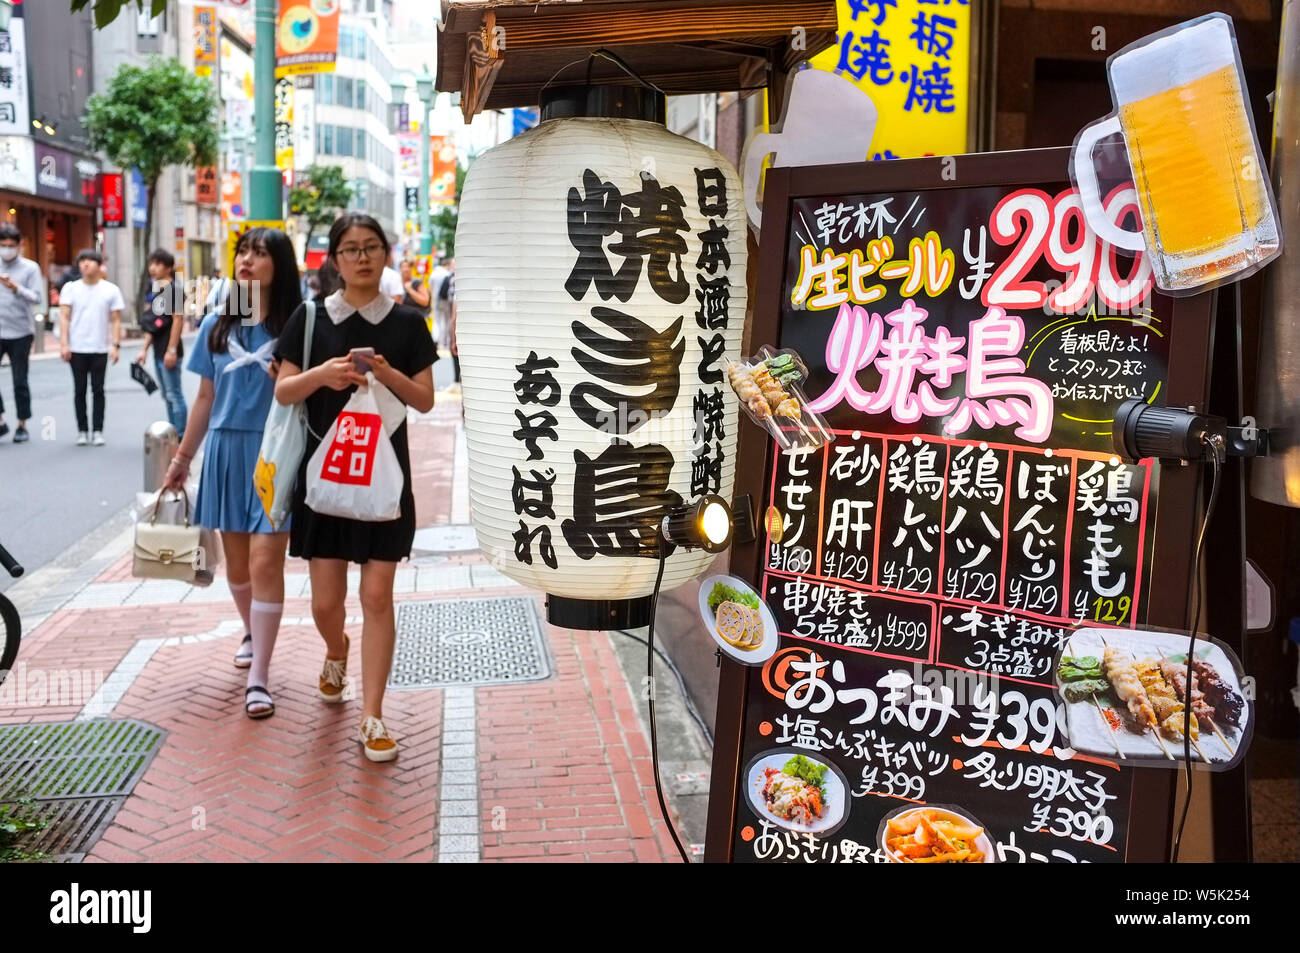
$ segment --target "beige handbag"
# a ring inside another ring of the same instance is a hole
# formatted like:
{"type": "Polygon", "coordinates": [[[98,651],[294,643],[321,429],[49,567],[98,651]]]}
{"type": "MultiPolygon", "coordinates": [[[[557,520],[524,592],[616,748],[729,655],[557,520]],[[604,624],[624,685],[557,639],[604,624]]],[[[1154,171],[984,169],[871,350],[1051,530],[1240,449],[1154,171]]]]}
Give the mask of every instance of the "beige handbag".
{"type": "Polygon", "coordinates": [[[188,493],[182,490],[185,502],[184,524],[158,523],[158,508],[162,501],[163,491],[160,491],[149,521],[136,523],[132,575],[139,578],[170,579],[193,582],[202,562],[199,527],[191,525],[188,493]]]}

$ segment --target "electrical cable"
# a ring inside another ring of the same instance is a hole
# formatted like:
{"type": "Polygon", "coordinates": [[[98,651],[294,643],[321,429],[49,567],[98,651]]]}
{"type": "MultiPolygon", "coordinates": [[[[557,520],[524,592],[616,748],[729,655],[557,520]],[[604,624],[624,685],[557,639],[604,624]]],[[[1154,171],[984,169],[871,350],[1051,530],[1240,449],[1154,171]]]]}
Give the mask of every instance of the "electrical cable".
{"type": "Polygon", "coordinates": [[[666,543],[661,532],[658,536],[658,569],[650,605],[647,635],[647,671],[649,695],[648,699],[652,766],[657,797],[663,818],[684,863],[691,863],[690,856],[683,846],[675,826],[671,820],[664,796],[660,775],[657,747],[657,733],[654,698],[655,693],[653,669],[654,655],[654,630],[656,609],[666,562],[666,543]]]}
{"type": "MultiPolygon", "coordinates": [[[[662,662],[673,672],[682,696],[683,704],[688,713],[699,728],[709,746],[712,747],[714,743],[712,732],[689,694],[683,675],[670,656],[665,653],[659,648],[655,647],[654,652],[662,662]]],[[[629,631],[619,629],[614,631],[627,638],[642,645],[648,645],[647,640],[629,631]]]]}
{"type": "Polygon", "coordinates": [[[1193,691],[1193,672],[1192,661],[1195,651],[1201,608],[1201,587],[1200,569],[1206,532],[1215,508],[1220,487],[1223,444],[1221,438],[1202,435],[1202,441],[1210,452],[1212,468],[1210,493],[1195,547],[1192,567],[1194,591],[1186,663],[1184,702],[1183,748],[1187,790],[1173,846],[1171,862],[1178,863],[1181,843],[1191,801],[1194,775],[1191,754],[1191,727],[1193,691]]]}

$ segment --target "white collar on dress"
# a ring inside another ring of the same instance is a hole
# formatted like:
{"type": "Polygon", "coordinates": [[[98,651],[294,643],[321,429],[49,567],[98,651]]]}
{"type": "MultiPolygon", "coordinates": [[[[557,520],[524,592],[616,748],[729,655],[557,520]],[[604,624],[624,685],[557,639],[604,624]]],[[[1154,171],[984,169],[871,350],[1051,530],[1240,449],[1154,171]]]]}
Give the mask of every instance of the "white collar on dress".
{"type": "Polygon", "coordinates": [[[381,293],[360,309],[356,308],[344,301],[342,289],[327,296],[324,302],[326,311],[333,324],[338,325],[354,312],[360,313],[363,318],[372,325],[377,325],[383,320],[395,305],[393,298],[381,293]]]}

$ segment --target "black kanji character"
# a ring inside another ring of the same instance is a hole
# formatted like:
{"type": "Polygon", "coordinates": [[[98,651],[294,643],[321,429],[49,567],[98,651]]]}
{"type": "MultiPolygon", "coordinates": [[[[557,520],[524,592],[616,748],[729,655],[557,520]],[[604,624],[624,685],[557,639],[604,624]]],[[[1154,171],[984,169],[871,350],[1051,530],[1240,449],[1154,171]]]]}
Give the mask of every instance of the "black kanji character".
{"type": "Polygon", "coordinates": [[[596,306],[591,309],[592,316],[617,333],[620,337],[607,337],[596,332],[580,321],[573,321],[572,329],[579,342],[588,349],[572,348],[571,353],[582,369],[604,381],[627,390],[619,391],[592,382],[582,382],[571,390],[570,404],[576,414],[589,426],[623,435],[646,423],[652,415],[670,410],[675,403],[680,385],[680,365],[685,351],[685,339],[677,340],[683,319],[679,317],[662,333],[636,318],[614,309],[596,306]],[[649,387],[647,393],[635,393],[649,387]]]}
{"type": "Polygon", "coordinates": [[[667,510],[681,504],[681,494],[669,489],[674,461],[672,452],[660,445],[633,446],[616,438],[599,456],[592,458],[580,450],[574,450],[575,470],[573,493],[573,518],[562,522],[563,535],[575,554],[586,560],[597,554],[604,556],[658,557],[659,526],[667,510]]]}
{"type": "Polygon", "coordinates": [[[540,358],[535,351],[530,351],[528,358],[523,362],[515,366],[521,376],[513,386],[519,402],[523,404],[536,403],[546,406],[554,406],[559,403],[561,393],[559,385],[550,369],[558,368],[558,362],[553,358],[540,358]]]}
{"type": "Polygon", "coordinates": [[[556,477],[555,471],[549,468],[544,472],[530,469],[531,479],[526,479],[517,467],[512,467],[514,479],[512,490],[512,499],[516,515],[526,514],[533,517],[555,519],[553,503],[553,487],[556,477]],[[524,495],[527,490],[542,494],[537,498],[529,498],[524,495]]]}
{"type": "MultiPolygon", "coordinates": [[[[688,252],[687,240],[679,233],[690,231],[683,212],[686,205],[679,189],[674,186],[663,187],[650,173],[642,171],[640,175],[642,183],[641,191],[623,197],[623,210],[618,229],[622,236],[622,240],[610,246],[610,251],[626,257],[628,262],[634,262],[638,272],[643,255],[650,257],[646,272],[652,287],[661,299],[676,304],[686,300],[689,293],[689,284],[683,273],[681,257],[688,252]],[[670,272],[670,259],[675,259],[677,273],[675,279],[670,272]]],[[[620,296],[621,301],[629,300],[620,296]]]]}
{"type": "Polygon", "coordinates": [[[725,269],[730,268],[731,262],[730,255],[725,243],[729,233],[727,226],[718,224],[710,218],[708,229],[698,233],[702,244],[701,251],[696,263],[696,269],[706,269],[710,275],[716,274],[719,267],[725,269]]]}
{"type": "Polygon", "coordinates": [[[704,442],[725,437],[725,424],[726,410],[723,391],[715,387],[711,392],[701,390],[696,392],[693,402],[693,414],[696,425],[696,442],[704,442]]]}
{"type": "Polygon", "coordinates": [[[611,268],[603,247],[604,239],[618,231],[623,200],[617,187],[610,182],[603,182],[593,170],[585,169],[583,175],[584,195],[574,188],[568,190],[567,215],[569,240],[580,255],[565,283],[565,288],[574,300],[582,300],[593,281],[602,300],[607,300],[613,295],[623,302],[628,301],[634,291],[640,276],[641,258],[627,257],[616,274],[611,268]]]}
{"type": "Polygon", "coordinates": [[[695,312],[696,321],[699,328],[711,330],[722,330],[727,328],[729,316],[730,283],[725,275],[715,279],[706,280],[701,275],[697,275],[698,288],[694,294],[702,307],[695,312]]]}
{"type": "Polygon", "coordinates": [[[698,377],[702,383],[720,383],[723,379],[723,370],[713,367],[721,358],[725,350],[725,343],[722,334],[718,333],[708,340],[702,337],[696,337],[703,352],[698,367],[698,377]]]}
{"type": "Polygon", "coordinates": [[[725,457],[721,444],[716,444],[711,455],[710,447],[707,443],[694,453],[692,463],[691,486],[690,492],[693,499],[709,493],[718,493],[720,489],[722,467],[725,457]]]}
{"type": "Polygon", "coordinates": [[[518,530],[512,535],[515,541],[515,554],[518,561],[531,566],[533,561],[531,545],[533,538],[540,535],[539,552],[544,563],[551,569],[556,569],[558,564],[551,538],[551,526],[542,525],[530,531],[526,524],[520,519],[518,530]]]}
{"type": "Polygon", "coordinates": [[[706,169],[695,169],[697,184],[697,199],[700,212],[706,216],[725,216],[727,212],[727,196],[725,176],[718,167],[706,169]]]}
{"type": "Polygon", "coordinates": [[[512,435],[516,440],[524,442],[529,451],[528,461],[542,459],[544,455],[538,444],[538,440],[544,438],[553,441],[559,440],[555,427],[558,421],[554,414],[545,410],[526,415],[522,410],[516,409],[514,412],[521,425],[520,429],[513,431],[512,435]]]}

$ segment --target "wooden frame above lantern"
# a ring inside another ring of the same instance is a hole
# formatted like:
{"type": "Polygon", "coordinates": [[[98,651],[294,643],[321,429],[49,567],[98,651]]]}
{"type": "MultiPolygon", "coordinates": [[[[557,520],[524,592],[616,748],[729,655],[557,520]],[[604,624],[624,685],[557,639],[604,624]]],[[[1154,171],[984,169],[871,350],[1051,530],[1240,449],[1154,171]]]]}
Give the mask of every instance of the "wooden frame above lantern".
{"type": "MultiPolygon", "coordinates": [[[[497,0],[442,0],[442,19],[438,41],[437,90],[462,93],[461,107],[466,123],[483,110],[537,105],[541,88],[561,70],[595,48],[606,48],[621,57],[636,73],[670,94],[724,92],[769,86],[769,95],[779,95],[784,86],[779,78],[799,62],[836,43],[837,7],[835,0],[497,0]]],[[[634,82],[610,61],[589,63],[589,83],[634,82]]],[[[583,82],[584,68],[575,65],[575,73],[560,80],[583,82]]]]}

